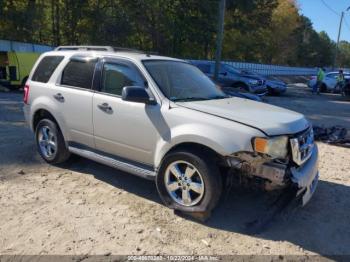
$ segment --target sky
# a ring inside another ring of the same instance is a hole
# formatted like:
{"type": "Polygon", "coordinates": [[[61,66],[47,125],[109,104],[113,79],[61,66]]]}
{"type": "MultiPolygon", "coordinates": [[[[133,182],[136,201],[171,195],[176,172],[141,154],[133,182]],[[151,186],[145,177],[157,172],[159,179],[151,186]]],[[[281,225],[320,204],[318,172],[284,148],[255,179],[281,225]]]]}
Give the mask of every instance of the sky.
{"type": "MultiPolygon", "coordinates": [[[[297,0],[298,4],[299,2],[300,13],[309,18],[312,22],[315,30],[319,32],[325,30],[332,40],[336,41],[338,34],[339,25],[340,21],[340,16],[341,12],[346,10],[350,5],[350,0],[297,0]]],[[[350,10],[347,12],[345,12],[345,20],[343,23],[340,40],[345,40],[350,42],[350,10]]]]}

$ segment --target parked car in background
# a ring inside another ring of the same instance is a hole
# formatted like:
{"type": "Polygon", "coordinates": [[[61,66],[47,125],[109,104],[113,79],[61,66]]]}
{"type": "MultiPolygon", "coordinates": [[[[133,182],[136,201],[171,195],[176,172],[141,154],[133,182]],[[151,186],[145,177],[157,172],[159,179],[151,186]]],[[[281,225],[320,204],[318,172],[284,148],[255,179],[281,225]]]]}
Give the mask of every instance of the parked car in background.
{"type": "Polygon", "coordinates": [[[12,88],[18,88],[24,85],[35,62],[40,55],[40,53],[28,52],[16,52],[13,51],[9,52],[0,52],[0,84],[7,87],[12,88]]]}
{"type": "Polygon", "coordinates": [[[273,76],[266,76],[256,73],[252,71],[242,70],[245,74],[250,75],[257,76],[265,80],[266,86],[269,94],[272,95],[279,95],[285,93],[287,90],[287,84],[279,79],[273,76]]]}
{"type": "MultiPolygon", "coordinates": [[[[339,76],[339,72],[328,72],[330,73],[326,73],[320,89],[320,92],[338,92],[340,91],[337,87],[336,89],[337,83],[337,77],[339,76]]],[[[316,84],[317,80],[317,76],[311,76],[311,78],[308,83],[308,86],[311,88],[316,84]]],[[[344,72],[344,76],[347,81],[350,81],[350,72],[344,72]]]]}
{"type": "Polygon", "coordinates": [[[224,87],[220,89],[227,95],[230,97],[237,97],[251,100],[259,102],[263,102],[263,100],[261,96],[254,94],[246,92],[242,92],[238,90],[236,91],[231,89],[233,88],[230,87],[224,87]]]}
{"type": "MultiPolygon", "coordinates": [[[[246,74],[230,65],[224,63],[220,63],[220,68],[218,80],[218,84],[224,87],[240,88],[247,91],[251,93],[262,95],[266,94],[267,90],[264,77],[257,76],[246,74]]],[[[213,79],[215,67],[215,63],[211,61],[202,61],[192,60],[191,63],[196,66],[204,73],[208,76],[213,79]]]]}

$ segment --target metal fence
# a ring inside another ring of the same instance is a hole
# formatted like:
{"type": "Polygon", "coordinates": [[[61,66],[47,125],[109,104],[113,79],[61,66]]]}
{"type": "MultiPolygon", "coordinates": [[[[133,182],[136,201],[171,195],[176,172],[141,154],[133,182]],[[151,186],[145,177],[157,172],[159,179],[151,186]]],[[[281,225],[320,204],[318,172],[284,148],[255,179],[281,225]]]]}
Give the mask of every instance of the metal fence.
{"type": "Polygon", "coordinates": [[[7,52],[11,51],[20,52],[32,52],[41,53],[53,50],[53,47],[45,45],[41,45],[37,44],[20,42],[7,40],[0,40],[0,51],[3,51],[7,52]]]}
{"type": "Polygon", "coordinates": [[[222,61],[225,63],[233,66],[241,70],[245,70],[252,71],[259,74],[266,75],[291,75],[295,76],[302,75],[308,76],[309,75],[315,75],[318,69],[314,68],[300,67],[293,67],[274,65],[263,64],[251,63],[236,62],[230,61],[222,61]]]}
{"type": "MultiPolygon", "coordinates": [[[[299,67],[292,67],[276,65],[273,65],[254,63],[237,62],[233,61],[221,61],[224,63],[232,66],[236,68],[241,70],[245,70],[257,73],[263,75],[281,75],[306,76],[315,75],[317,72],[317,68],[299,67]]],[[[189,60],[192,61],[199,61],[212,62],[214,61],[208,60],[189,60]]]]}

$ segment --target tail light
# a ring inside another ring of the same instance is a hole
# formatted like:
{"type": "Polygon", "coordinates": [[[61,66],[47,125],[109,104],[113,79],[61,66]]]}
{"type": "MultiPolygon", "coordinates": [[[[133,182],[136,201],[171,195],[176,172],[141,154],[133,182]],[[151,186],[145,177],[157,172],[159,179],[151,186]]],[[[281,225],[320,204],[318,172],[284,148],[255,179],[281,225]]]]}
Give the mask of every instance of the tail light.
{"type": "Polygon", "coordinates": [[[26,104],[28,104],[29,96],[29,85],[26,84],[24,87],[24,93],[23,102],[26,104]]]}

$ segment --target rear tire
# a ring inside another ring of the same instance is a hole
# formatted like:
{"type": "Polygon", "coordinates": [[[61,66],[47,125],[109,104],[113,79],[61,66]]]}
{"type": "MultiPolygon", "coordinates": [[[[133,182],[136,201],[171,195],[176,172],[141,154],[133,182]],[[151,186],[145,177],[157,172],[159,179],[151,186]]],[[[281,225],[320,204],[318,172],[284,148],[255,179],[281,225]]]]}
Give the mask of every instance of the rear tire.
{"type": "Polygon", "coordinates": [[[53,121],[49,119],[43,119],[39,121],[36,127],[35,136],[36,138],[37,148],[41,156],[47,163],[54,164],[59,164],[65,162],[70,157],[70,153],[67,148],[62,134],[57,124],[53,121]]]}
{"type": "Polygon", "coordinates": [[[191,212],[210,213],[216,206],[220,198],[222,191],[222,182],[221,175],[213,157],[202,152],[192,151],[182,151],[175,151],[166,155],[163,160],[156,179],[156,183],[159,194],[165,205],[173,209],[183,212],[191,212]]]}

